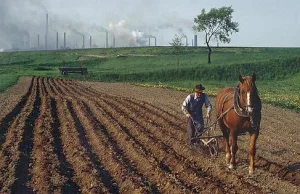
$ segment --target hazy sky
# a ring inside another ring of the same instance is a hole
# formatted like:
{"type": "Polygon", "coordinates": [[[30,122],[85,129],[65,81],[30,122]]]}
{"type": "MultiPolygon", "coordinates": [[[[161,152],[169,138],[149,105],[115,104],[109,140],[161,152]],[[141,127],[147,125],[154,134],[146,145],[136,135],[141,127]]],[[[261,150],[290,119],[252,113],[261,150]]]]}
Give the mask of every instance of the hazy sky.
{"type": "MultiPolygon", "coordinates": [[[[254,47],[258,46],[275,47],[300,47],[300,0],[253,0],[249,1],[235,0],[104,0],[0,0],[0,48],[6,49],[11,48],[12,44],[29,39],[31,47],[37,44],[37,34],[40,34],[40,44],[44,44],[46,12],[49,14],[49,44],[55,45],[56,36],[56,32],[59,32],[59,41],[61,46],[62,42],[63,32],[67,32],[68,45],[78,47],[82,47],[82,34],[86,37],[86,45],[89,44],[88,36],[93,36],[93,44],[102,47],[105,45],[105,31],[110,32],[109,44],[112,44],[111,33],[115,34],[117,46],[128,46],[147,45],[148,37],[155,36],[157,39],[157,45],[169,45],[175,34],[181,35],[182,33],[187,35],[189,45],[195,33],[192,29],[194,19],[201,11],[204,7],[207,11],[213,8],[219,8],[223,6],[230,6],[234,9],[233,20],[239,23],[239,31],[231,36],[231,43],[227,44],[220,43],[220,45],[254,47]]],[[[204,45],[204,33],[197,33],[198,37],[198,45],[204,45]]],[[[212,45],[216,45],[216,41],[212,41],[212,45]]]]}

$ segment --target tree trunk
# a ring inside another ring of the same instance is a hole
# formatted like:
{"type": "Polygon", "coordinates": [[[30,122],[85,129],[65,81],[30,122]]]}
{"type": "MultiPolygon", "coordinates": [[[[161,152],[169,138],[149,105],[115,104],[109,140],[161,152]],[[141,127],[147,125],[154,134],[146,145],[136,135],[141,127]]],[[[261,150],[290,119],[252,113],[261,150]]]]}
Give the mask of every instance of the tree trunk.
{"type": "Polygon", "coordinates": [[[208,64],[211,64],[211,51],[212,51],[209,45],[207,45],[208,47],[208,64]]]}

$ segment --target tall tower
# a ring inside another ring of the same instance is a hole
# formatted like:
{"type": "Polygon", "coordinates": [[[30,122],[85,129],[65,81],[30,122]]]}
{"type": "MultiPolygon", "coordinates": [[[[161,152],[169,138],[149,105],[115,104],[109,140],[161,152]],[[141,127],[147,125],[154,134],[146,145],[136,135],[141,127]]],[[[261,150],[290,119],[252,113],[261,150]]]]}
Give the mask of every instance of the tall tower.
{"type": "Polygon", "coordinates": [[[197,47],[197,35],[194,35],[194,46],[197,47]]]}
{"type": "Polygon", "coordinates": [[[48,12],[46,15],[46,26],[45,39],[45,47],[47,50],[48,46],[48,12]]]}
{"type": "Polygon", "coordinates": [[[64,32],[64,49],[66,49],[66,32],[64,32]]]}
{"type": "Polygon", "coordinates": [[[58,33],[57,31],[56,38],[56,50],[58,50],[58,33]]]}

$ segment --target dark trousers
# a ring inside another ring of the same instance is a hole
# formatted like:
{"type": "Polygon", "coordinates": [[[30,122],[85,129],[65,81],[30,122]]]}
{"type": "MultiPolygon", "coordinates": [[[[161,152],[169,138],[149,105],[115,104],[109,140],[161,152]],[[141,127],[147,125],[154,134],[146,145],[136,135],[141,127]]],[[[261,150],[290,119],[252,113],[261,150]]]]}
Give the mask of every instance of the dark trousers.
{"type": "Polygon", "coordinates": [[[188,144],[196,143],[195,139],[193,139],[195,136],[196,131],[199,132],[200,132],[204,129],[203,126],[204,128],[204,123],[203,119],[193,121],[191,118],[188,118],[187,121],[187,132],[188,140],[188,144]]]}

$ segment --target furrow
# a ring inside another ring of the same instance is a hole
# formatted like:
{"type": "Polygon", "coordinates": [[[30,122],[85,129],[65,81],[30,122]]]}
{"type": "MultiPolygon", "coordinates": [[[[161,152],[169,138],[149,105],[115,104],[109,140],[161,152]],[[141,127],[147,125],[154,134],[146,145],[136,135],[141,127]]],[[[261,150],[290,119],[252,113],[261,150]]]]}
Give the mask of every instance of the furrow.
{"type": "Polygon", "coordinates": [[[0,175],[1,173],[0,182],[0,193],[7,193],[11,191],[11,187],[14,183],[15,179],[15,175],[17,163],[21,156],[20,156],[19,145],[24,139],[23,134],[28,124],[29,119],[33,112],[33,106],[35,102],[35,98],[37,94],[37,78],[33,78],[32,85],[24,106],[21,108],[20,113],[13,118],[7,120],[11,120],[11,124],[7,126],[7,132],[5,135],[5,140],[2,145],[0,152],[0,175]]]}
{"type": "Polygon", "coordinates": [[[36,124],[39,113],[40,115],[41,97],[40,82],[41,78],[39,77],[38,76],[37,81],[36,90],[34,98],[34,102],[32,111],[29,116],[25,121],[25,127],[22,136],[22,140],[18,147],[18,149],[20,153],[20,157],[16,165],[15,178],[16,178],[13,184],[11,189],[12,193],[19,193],[23,192],[30,193],[32,192],[32,188],[30,188],[29,183],[30,179],[31,181],[31,176],[29,172],[32,165],[32,160],[31,156],[33,147],[33,144],[34,128],[36,124]]]}
{"type": "MultiPolygon", "coordinates": [[[[136,167],[131,166],[130,162],[127,161],[129,161],[124,155],[123,157],[121,152],[117,152],[119,151],[119,149],[116,144],[112,144],[115,146],[113,146],[114,150],[119,154],[113,157],[117,158],[117,159],[121,162],[124,167],[125,165],[125,170],[127,171],[127,175],[125,174],[124,176],[128,176],[132,174],[133,173],[136,175],[131,177],[133,184],[134,185],[142,180],[142,183],[139,184],[142,185],[138,187],[142,188],[147,188],[149,184],[148,181],[144,180],[143,176],[141,176],[139,172],[134,168],[136,167]],[[140,177],[141,178],[136,178],[136,177],[140,177]]],[[[78,96],[77,98],[81,98],[82,94],[79,94],[81,93],[77,91],[77,89],[69,85],[68,84],[68,88],[65,87],[66,83],[61,83],[57,85],[62,88],[60,89],[64,91],[68,91],[68,95],[73,97],[78,96]]],[[[124,183],[122,189],[128,190],[129,189],[132,190],[132,188],[130,189],[130,185],[124,187],[124,183]]],[[[138,186],[136,186],[132,187],[135,188],[138,186]]],[[[152,190],[155,191],[154,187],[152,190]]],[[[121,182],[120,182],[121,184],[123,183],[121,182]]]]}
{"type": "Polygon", "coordinates": [[[101,163],[99,166],[103,167],[101,174],[105,177],[110,178],[112,182],[107,182],[106,185],[110,185],[111,191],[115,191],[123,193],[131,193],[135,192],[148,193],[155,193],[156,189],[150,185],[153,185],[144,178],[130,162],[130,161],[123,153],[123,152],[118,145],[119,145],[110,135],[105,127],[97,120],[95,116],[91,111],[89,107],[94,105],[89,105],[84,102],[80,102],[74,105],[74,109],[80,121],[84,123],[87,140],[85,140],[91,144],[91,149],[94,153],[101,163]],[[119,190],[112,181],[115,180],[119,186],[119,190]]]}
{"type": "Polygon", "coordinates": [[[73,179],[74,175],[74,169],[72,169],[72,165],[67,161],[66,156],[63,149],[63,144],[62,140],[61,131],[60,132],[61,127],[59,119],[59,116],[56,107],[58,106],[56,101],[55,98],[51,97],[50,99],[51,111],[51,115],[53,119],[53,128],[52,135],[54,139],[53,140],[53,147],[59,161],[59,168],[60,174],[66,178],[62,189],[62,193],[79,193],[80,188],[79,188],[78,184],[75,183],[73,179]]]}
{"type": "Polygon", "coordinates": [[[91,111],[98,121],[98,122],[102,123],[105,128],[107,128],[108,132],[112,139],[115,139],[116,143],[119,148],[117,149],[119,153],[123,153],[128,156],[127,163],[132,165],[134,164],[138,170],[146,176],[151,181],[156,184],[157,187],[160,192],[164,192],[169,191],[172,193],[180,193],[184,191],[182,187],[175,181],[173,177],[169,177],[169,173],[164,169],[162,169],[156,164],[154,159],[149,158],[149,156],[142,151],[138,144],[135,144],[134,140],[130,137],[123,131],[125,129],[121,125],[102,108],[100,104],[96,103],[92,103],[90,100],[90,105],[89,107],[91,111]]]}
{"type": "Polygon", "coordinates": [[[60,125],[58,115],[56,107],[57,107],[57,103],[55,100],[55,96],[59,96],[59,95],[55,87],[52,86],[52,80],[51,83],[49,78],[47,78],[47,80],[45,84],[45,90],[47,95],[50,99],[50,114],[52,118],[52,122],[51,125],[52,129],[51,134],[53,138],[52,145],[54,151],[59,162],[59,166],[57,167],[63,179],[62,193],[79,193],[79,187],[72,179],[74,175],[74,171],[71,166],[69,162],[66,160],[66,156],[63,152],[62,139],[61,140],[60,125]]]}
{"type": "Polygon", "coordinates": [[[71,114],[68,108],[66,99],[59,98],[55,98],[57,102],[56,106],[59,118],[60,126],[61,137],[63,146],[64,153],[66,154],[66,159],[71,165],[74,170],[74,177],[73,175],[74,180],[80,187],[80,191],[85,193],[88,192],[93,193],[97,193],[102,192],[106,194],[107,190],[99,180],[100,178],[97,173],[95,166],[89,157],[86,148],[81,145],[80,141],[77,127],[74,122],[74,119],[71,114]]]}
{"type": "Polygon", "coordinates": [[[39,85],[41,93],[41,100],[40,113],[37,119],[36,124],[34,128],[33,149],[32,153],[33,163],[32,172],[31,170],[32,178],[31,186],[34,192],[43,193],[62,193],[62,186],[66,183],[66,178],[60,175],[59,170],[59,162],[53,146],[54,142],[53,134],[52,129],[53,123],[53,119],[51,115],[51,108],[50,99],[48,95],[48,91],[45,85],[45,79],[47,78],[42,78],[39,85]]]}
{"type": "MultiPolygon", "coordinates": [[[[192,192],[193,189],[196,190],[191,186],[186,185],[185,183],[178,178],[176,177],[172,174],[170,172],[168,169],[168,167],[160,161],[158,161],[158,159],[154,157],[154,158],[152,157],[151,161],[156,161],[156,166],[158,166],[160,167],[169,174],[169,176],[175,177],[175,182],[179,182],[179,184],[183,186],[187,190],[189,189],[190,191],[188,192],[192,192]]],[[[148,153],[147,149],[146,152],[144,146],[142,148],[141,145],[133,136],[131,136],[126,128],[125,126],[124,128],[124,123],[122,127],[121,125],[122,131],[123,129],[128,137],[134,140],[132,141],[137,145],[138,145],[143,149],[139,149],[138,151],[145,150],[141,153],[143,154],[145,158],[147,158],[151,155],[144,153],[148,153]]],[[[74,91],[79,92],[79,90],[75,90],[73,87],[74,91]]],[[[83,96],[86,94],[82,94],[83,96]]],[[[72,92],[70,91],[69,91],[70,93],[72,92]]],[[[88,96],[87,94],[86,96],[88,96]]]]}
{"type": "Polygon", "coordinates": [[[20,101],[9,114],[6,115],[0,122],[0,149],[5,139],[5,134],[7,133],[7,129],[8,131],[10,125],[22,111],[27,103],[28,103],[28,99],[32,93],[33,88],[34,84],[33,78],[31,81],[31,83],[28,92],[24,95],[20,101]]]}

